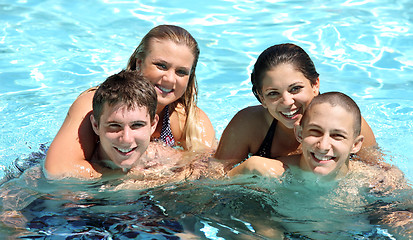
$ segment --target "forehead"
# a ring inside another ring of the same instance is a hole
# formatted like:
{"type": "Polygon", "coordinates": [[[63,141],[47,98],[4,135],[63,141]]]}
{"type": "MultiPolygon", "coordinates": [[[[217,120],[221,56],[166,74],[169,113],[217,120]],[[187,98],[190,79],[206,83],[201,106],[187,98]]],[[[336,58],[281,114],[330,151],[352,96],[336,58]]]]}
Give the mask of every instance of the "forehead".
{"type": "Polygon", "coordinates": [[[276,87],[281,87],[288,86],[295,83],[301,83],[310,85],[310,80],[307,79],[302,72],[296,69],[292,64],[288,63],[283,63],[276,66],[275,66],[266,71],[263,76],[263,87],[273,85],[276,87]]]}
{"type": "Polygon", "coordinates": [[[128,107],[127,104],[121,102],[110,105],[106,102],[103,107],[102,112],[102,116],[101,114],[100,120],[104,122],[107,121],[145,121],[149,119],[150,119],[148,108],[145,106],[137,106],[139,105],[135,104],[132,106],[128,107]]]}
{"type": "Polygon", "coordinates": [[[192,65],[195,58],[191,50],[187,45],[183,44],[178,44],[168,39],[158,39],[154,38],[149,41],[148,57],[157,58],[166,58],[172,60],[174,59],[178,61],[184,61],[181,63],[186,64],[192,65]]]}
{"type": "Polygon", "coordinates": [[[321,103],[314,105],[309,109],[307,109],[307,119],[303,124],[314,124],[324,128],[333,129],[341,129],[350,132],[354,131],[354,122],[355,122],[353,114],[348,111],[344,108],[337,105],[333,106],[329,103],[321,103]]]}

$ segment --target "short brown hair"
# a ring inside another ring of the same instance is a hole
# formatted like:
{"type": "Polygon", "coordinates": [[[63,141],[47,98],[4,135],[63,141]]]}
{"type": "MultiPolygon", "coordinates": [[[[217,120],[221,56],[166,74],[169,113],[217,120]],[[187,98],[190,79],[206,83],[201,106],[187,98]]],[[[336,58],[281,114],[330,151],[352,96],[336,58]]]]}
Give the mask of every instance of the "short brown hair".
{"type": "Polygon", "coordinates": [[[314,106],[323,103],[328,103],[332,106],[339,106],[343,108],[348,112],[352,114],[354,121],[353,123],[354,127],[354,136],[356,137],[360,135],[361,129],[361,115],[360,110],[358,106],[352,98],[343,93],[337,92],[327,92],[314,97],[313,99],[306,109],[300,122],[301,128],[307,120],[309,110],[314,106]]]}
{"type": "Polygon", "coordinates": [[[118,103],[122,103],[126,105],[128,109],[133,109],[136,107],[146,107],[150,116],[150,120],[153,121],[156,113],[157,105],[157,94],[152,84],[141,76],[138,72],[129,70],[122,70],[122,71],[109,77],[99,86],[94,95],[93,100],[93,113],[94,117],[99,124],[102,113],[105,102],[110,106],[113,106],[118,103]]]}

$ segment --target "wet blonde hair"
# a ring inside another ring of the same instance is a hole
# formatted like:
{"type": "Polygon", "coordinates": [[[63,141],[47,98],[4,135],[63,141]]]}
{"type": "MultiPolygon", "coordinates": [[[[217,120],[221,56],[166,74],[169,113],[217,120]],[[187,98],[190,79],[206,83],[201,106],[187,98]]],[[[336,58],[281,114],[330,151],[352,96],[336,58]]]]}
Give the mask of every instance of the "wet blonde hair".
{"type": "Polygon", "coordinates": [[[143,38],[129,59],[127,67],[128,70],[137,70],[137,60],[141,60],[143,62],[147,55],[150,49],[150,42],[152,39],[163,40],[169,40],[178,45],[184,45],[188,47],[194,56],[194,62],[193,62],[187,88],[183,96],[170,105],[170,109],[177,111],[179,117],[185,117],[185,124],[183,130],[185,140],[185,144],[183,147],[187,149],[196,149],[205,145],[201,140],[201,133],[202,129],[196,125],[199,121],[196,109],[197,95],[198,90],[195,72],[200,52],[197,42],[188,31],[178,26],[170,25],[159,25],[150,30],[143,38]]]}

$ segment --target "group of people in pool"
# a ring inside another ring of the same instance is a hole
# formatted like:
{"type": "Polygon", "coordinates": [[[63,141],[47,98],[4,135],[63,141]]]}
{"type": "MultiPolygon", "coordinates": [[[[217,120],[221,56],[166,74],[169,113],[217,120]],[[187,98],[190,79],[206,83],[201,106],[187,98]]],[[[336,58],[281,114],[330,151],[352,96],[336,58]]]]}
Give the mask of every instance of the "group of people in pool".
{"type": "MultiPolygon", "coordinates": [[[[141,157],[148,158],[167,158],[171,156],[171,150],[163,146],[178,147],[188,152],[203,150],[215,150],[214,159],[221,161],[226,172],[252,155],[252,159],[275,159],[308,151],[302,141],[306,137],[297,137],[294,131],[309,104],[319,93],[319,76],[311,59],[303,49],[293,44],[280,44],[269,47],[257,59],[251,77],[254,93],[261,105],[246,108],[238,112],[230,122],[224,131],[217,148],[214,129],[207,115],[196,106],[197,90],[195,71],[200,52],[196,40],[183,28],[171,25],[160,25],[149,31],[144,37],[130,58],[126,69],[110,77],[100,86],[87,90],[78,97],[70,108],[64,123],[49,148],[45,163],[45,168],[48,176],[53,178],[70,177],[94,178],[109,170],[121,169],[125,172],[138,166],[141,161],[141,168],[149,168],[142,165],[141,157]],[[151,141],[153,146],[160,142],[162,147],[148,147],[151,141]],[[152,83],[150,87],[145,81],[152,83]]],[[[349,145],[342,154],[348,158],[351,153],[359,152],[360,159],[368,161],[371,154],[363,154],[376,145],[374,133],[362,117],[360,123],[360,135],[351,133],[356,124],[349,125],[345,132],[329,133],[323,126],[317,131],[323,141],[345,142],[349,145]]],[[[338,157],[333,144],[328,142],[329,149],[322,149],[317,145],[309,156],[309,164],[327,167],[331,164],[338,165],[330,173],[336,172],[342,167],[337,164],[338,157]]],[[[328,115],[333,120],[335,111],[330,111],[328,115]]],[[[343,129],[344,126],[338,126],[334,130],[343,129]]],[[[349,97],[339,94],[343,99],[349,97]]],[[[246,161],[242,167],[251,161],[246,161]]]]}
{"type": "Polygon", "coordinates": [[[217,145],[214,129],[207,115],[196,105],[197,87],[195,72],[200,52],[196,40],[183,28],[171,25],[159,25],[149,31],[131,56],[125,70],[108,78],[100,86],[89,89],[81,94],[70,108],[64,122],[48,150],[44,167],[48,177],[53,178],[72,177],[97,178],[107,173],[132,173],[144,181],[157,179],[150,173],[162,171],[168,181],[179,180],[206,175],[211,162],[220,164],[222,171],[216,171],[230,177],[241,174],[256,174],[279,178],[288,168],[296,168],[313,173],[325,179],[339,179],[351,171],[350,156],[365,164],[381,164],[381,169],[391,168],[376,159],[380,157],[372,130],[362,116],[356,103],[347,95],[337,92],[319,93],[320,81],[313,61],[301,47],[290,43],[271,46],[259,55],[251,75],[252,91],[261,104],[243,109],[236,114],[225,129],[217,145]],[[196,152],[208,152],[212,158],[203,157],[196,152]]]}

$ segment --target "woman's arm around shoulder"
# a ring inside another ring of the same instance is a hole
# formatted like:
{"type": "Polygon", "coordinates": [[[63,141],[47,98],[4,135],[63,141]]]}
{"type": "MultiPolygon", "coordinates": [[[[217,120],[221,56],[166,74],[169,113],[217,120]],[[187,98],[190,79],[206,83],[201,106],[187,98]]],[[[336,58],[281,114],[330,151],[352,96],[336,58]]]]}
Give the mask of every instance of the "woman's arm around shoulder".
{"type": "MultiPolygon", "coordinates": [[[[215,132],[212,124],[208,116],[201,109],[196,106],[195,105],[194,110],[191,115],[187,117],[184,107],[180,104],[178,104],[173,111],[170,116],[170,120],[171,130],[177,144],[182,147],[186,150],[191,149],[191,150],[216,149],[216,143],[215,132]]],[[[162,125],[162,121],[160,121],[157,126],[162,125]]]]}
{"type": "Polygon", "coordinates": [[[201,132],[201,139],[200,139],[203,145],[204,145],[208,148],[216,148],[217,142],[215,135],[215,131],[213,126],[209,118],[205,112],[199,108],[197,106],[197,112],[199,120],[199,125],[201,132]]]}
{"type": "Polygon", "coordinates": [[[371,128],[362,116],[361,130],[360,134],[364,136],[363,143],[361,148],[359,152],[356,154],[361,161],[372,164],[377,164],[375,163],[379,162],[382,157],[382,155],[380,151],[379,151],[377,147],[377,143],[373,132],[371,128]]]}
{"type": "Polygon", "coordinates": [[[361,131],[361,135],[363,135],[364,136],[363,145],[362,147],[365,148],[377,146],[376,140],[373,132],[371,128],[364,118],[362,116],[361,131]]]}
{"type": "Polygon", "coordinates": [[[85,178],[95,177],[96,172],[91,165],[86,159],[90,159],[92,157],[96,143],[96,137],[91,126],[89,117],[92,112],[92,102],[95,91],[89,89],[81,94],[75,101],[70,108],[64,122],[51,144],[47,152],[45,163],[46,176],[53,178],[59,178],[67,176],[78,177],[87,177],[85,178]]]}
{"type": "Polygon", "coordinates": [[[267,177],[272,177],[277,178],[282,176],[286,169],[286,165],[282,162],[278,160],[257,156],[253,156],[248,159],[228,172],[228,176],[231,177],[242,174],[256,174],[267,177]]]}

